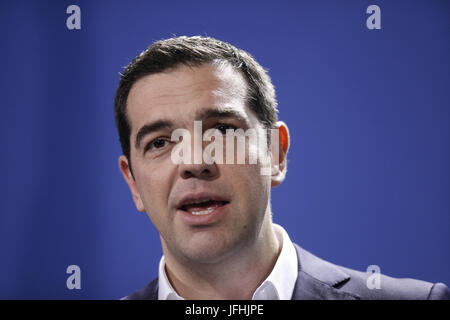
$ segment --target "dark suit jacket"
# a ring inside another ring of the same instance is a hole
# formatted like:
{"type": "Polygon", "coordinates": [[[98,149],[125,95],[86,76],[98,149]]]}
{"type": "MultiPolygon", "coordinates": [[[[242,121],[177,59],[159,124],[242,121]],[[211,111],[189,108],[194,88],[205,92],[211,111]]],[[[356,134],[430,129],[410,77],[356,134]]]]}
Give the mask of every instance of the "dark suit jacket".
{"type": "MultiPolygon", "coordinates": [[[[338,299],[344,300],[365,299],[378,299],[382,300],[395,299],[418,299],[422,300],[431,299],[450,299],[450,292],[446,285],[442,283],[433,283],[412,279],[397,279],[382,275],[380,281],[381,289],[368,289],[367,284],[368,274],[332,264],[317,257],[295,244],[298,260],[298,276],[293,293],[292,300],[314,300],[321,299],[325,300],[338,299]]],[[[122,299],[125,300],[158,300],[158,278],[156,278],[144,288],[122,299]]]]}

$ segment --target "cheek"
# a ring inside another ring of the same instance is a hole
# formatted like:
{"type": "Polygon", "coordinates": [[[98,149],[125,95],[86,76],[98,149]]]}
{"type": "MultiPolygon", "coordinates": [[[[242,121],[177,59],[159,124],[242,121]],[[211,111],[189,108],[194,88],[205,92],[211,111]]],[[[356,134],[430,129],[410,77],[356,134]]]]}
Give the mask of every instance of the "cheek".
{"type": "Polygon", "coordinates": [[[245,207],[245,210],[253,209],[264,210],[268,201],[270,185],[270,176],[265,176],[260,174],[261,165],[232,165],[236,168],[230,172],[230,177],[232,177],[233,190],[235,195],[239,201],[240,206],[245,207]]]}
{"type": "Polygon", "coordinates": [[[167,210],[167,202],[169,191],[170,182],[168,178],[168,172],[162,168],[149,167],[141,166],[136,176],[136,180],[140,195],[148,214],[151,214],[167,210]]]}
{"type": "Polygon", "coordinates": [[[168,203],[167,201],[170,189],[167,177],[162,170],[152,170],[151,173],[141,174],[140,179],[139,188],[142,201],[144,205],[147,215],[158,232],[162,234],[170,234],[167,227],[171,225],[170,221],[171,217],[168,213],[168,203]]]}

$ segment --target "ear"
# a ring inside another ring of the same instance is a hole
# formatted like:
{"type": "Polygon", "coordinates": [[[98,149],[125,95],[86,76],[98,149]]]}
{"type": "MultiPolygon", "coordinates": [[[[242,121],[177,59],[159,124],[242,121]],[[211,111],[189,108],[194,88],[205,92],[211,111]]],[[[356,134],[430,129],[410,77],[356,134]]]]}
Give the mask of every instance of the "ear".
{"type": "Polygon", "coordinates": [[[142,201],[137,187],[136,182],[131,172],[128,160],[126,156],[122,155],[119,158],[119,166],[125,180],[129,187],[132,194],[133,199],[136,206],[137,210],[141,212],[145,212],[145,209],[142,201]]]}
{"type": "Polygon", "coordinates": [[[272,171],[271,182],[271,186],[275,187],[281,184],[284,180],[286,175],[287,169],[287,155],[290,144],[290,140],[289,131],[287,126],[283,121],[278,121],[275,126],[278,131],[278,141],[273,139],[277,137],[272,137],[271,150],[272,155],[271,159],[272,159],[271,167],[272,171]],[[274,145],[278,142],[278,148],[274,145]]]}

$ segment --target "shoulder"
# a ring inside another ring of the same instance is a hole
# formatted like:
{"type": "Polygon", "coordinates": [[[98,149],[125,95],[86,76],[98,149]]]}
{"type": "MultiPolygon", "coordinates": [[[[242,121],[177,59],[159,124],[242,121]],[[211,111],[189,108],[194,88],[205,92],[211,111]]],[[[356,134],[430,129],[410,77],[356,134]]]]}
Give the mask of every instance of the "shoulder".
{"type": "Polygon", "coordinates": [[[381,274],[371,274],[364,272],[358,271],[344,267],[338,266],[341,270],[349,275],[350,279],[340,288],[343,290],[349,291],[357,295],[362,299],[367,299],[374,300],[378,299],[389,300],[405,300],[450,299],[450,295],[448,287],[442,283],[432,283],[420,280],[407,278],[396,278],[381,274]],[[368,277],[376,277],[377,286],[371,286],[367,284],[371,281],[368,277]]]}
{"type": "Polygon", "coordinates": [[[148,284],[143,288],[131,294],[120,299],[121,300],[158,300],[158,278],[156,278],[148,284]]]}
{"type": "Polygon", "coordinates": [[[438,299],[450,299],[450,293],[448,287],[442,283],[432,283],[415,279],[403,278],[395,278],[385,275],[379,273],[375,274],[359,271],[333,264],[314,255],[295,244],[298,258],[299,268],[299,275],[296,296],[300,298],[304,297],[308,298],[323,298],[327,299],[332,298],[342,299],[347,298],[377,300],[415,300],[438,299]]]}

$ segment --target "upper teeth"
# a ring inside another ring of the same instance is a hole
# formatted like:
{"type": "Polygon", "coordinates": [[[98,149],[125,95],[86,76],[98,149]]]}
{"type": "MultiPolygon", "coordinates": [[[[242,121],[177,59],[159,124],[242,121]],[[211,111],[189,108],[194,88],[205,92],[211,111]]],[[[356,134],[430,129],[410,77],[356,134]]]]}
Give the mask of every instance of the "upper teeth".
{"type": "Polygon", "coordinates": [[[205,215],[210,213],[214,211],[215,207],[211,207],[205,210],[199,211],[189,211],[191,214],[196,215],[205,215]]]}

